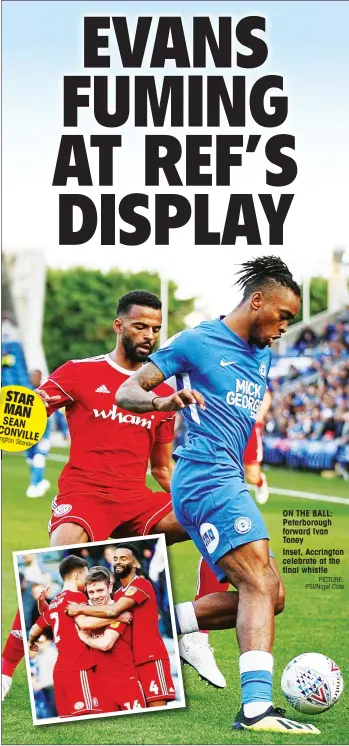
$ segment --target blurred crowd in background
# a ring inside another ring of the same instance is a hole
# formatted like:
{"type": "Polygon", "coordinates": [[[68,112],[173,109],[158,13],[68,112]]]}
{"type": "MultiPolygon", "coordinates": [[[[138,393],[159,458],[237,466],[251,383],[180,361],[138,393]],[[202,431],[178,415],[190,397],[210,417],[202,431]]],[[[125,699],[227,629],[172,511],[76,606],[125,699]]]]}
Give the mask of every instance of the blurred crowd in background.
{"type": "MultiPolygon", "coordinates": [[[[111,572],[115,590],[120,587],[120,582],[113,572],[114,544],[97,546],[79,547],[73,549],[21,554],[18,558],[19,576],[26,630],[27,634],[39,615],[37,603],[40,594],[45,591],[44,596],[49,603],[62,591],[63,582],[58,570],[59,562],[66,556],[73,554],[84,558],[90,568],[97,565],[105,567],[111,572]]],[[[161,544],[156,538],[134,542],[139,550],[141,568],[136,573],[145,577],[152,582],[157,597],[159,630],[169,652],[172,672],[176,688],[178,683],[177,672],[174,655],[173,635],[164,560],[161,544]]],[[[53,687],[53,670],[57,655],[57,650],[54,644],[51,627],[43,631],[38,640],[39,651],[30,651],[30,665],[36,712],[39,719],[57,716],[54,702],[53,687]]]]}

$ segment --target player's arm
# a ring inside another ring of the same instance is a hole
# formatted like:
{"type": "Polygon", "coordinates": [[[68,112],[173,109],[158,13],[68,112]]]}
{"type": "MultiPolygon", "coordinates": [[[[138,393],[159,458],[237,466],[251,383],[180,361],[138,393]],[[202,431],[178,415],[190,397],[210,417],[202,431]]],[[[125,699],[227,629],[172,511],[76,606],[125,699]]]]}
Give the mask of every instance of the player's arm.
{"type": "Polygon", "coordinates": [[[42,615],[37,621],[37,622],[33,624],[30,630],[28,639],[28,643],[31,650],[38,650],[38,647],[36,645],[36,641],[40,636],[44,628],[50,626],[46,621],[42,615]]]}
{"type": "Polygon", "coordinates": [[[170,492],[170,483],[174,465],[172,458],[172,441],[168,443],[160,442],[155,442],[152,450],[150,456],[151,474],[158,483],[166,492],[170,492]]]}
{"type": "MultiPolygon", "coordinates": [[[[107,629],[101,637],[92,637],[87,631],[81,630],[78,633],[81,640],[90,647],[98,650],[105,651],[110,650],[114,645],[120,636],[120,631],[115,630],[111,629],[107,629]]],[[[110,624],[110,619],[108,623],[110,624]]]]}
{"type": "Polygon", "coordinates": [[[105,618],[105,619],[94,617],[88,617],[83,614],[79,614],[73,619],[80,630],[92,630],[100,628],[104,628],[110,624],[110,619],[105,618]]]}
{"type": "Polygon", "coordinates": [[[72,361],[68,361],[53,372],[46,381],[41,384],[35,391],[40,397],[45,405],[49,417],[55,410],[63,407],[69,407],[73,405],[76,400],[76,393],[75,391],[77,371],[76,365],[72,361]]]}
{"type": "Polygon", "coordinates": [[[45,597],[45,595],[49,589],[49,586],[46,586],[40,593],[37,600],[37,607],[40,615],[41,614],[42,614],[48,609],[49,605],[45,597]]]}
{"type": "Polygon", "coordinates": [[[205,409],[205,404],[203,396],[197,390],[183,389],[167,397],[160,397],[151,391],[176,371],[172,371],[167,377],[153,362],[149,362],[133,375],[128,378],[121,386],[116,393],[116,401],[119,406],[126,410],[138,413],[148,412],[153,410],[160,411],[177,411],[191,404],[197,404],[201,409],[205,409]]]}
{"type": "Polygon", "coordinates": [[[271,393],[268,388],[265,392],[263,399],[258,411],[256,419],[256,422],[260,423],[264,423],[265,421],[266,416],[271,407],[272,403],[272,397],[271,393]]]}
{"type": "Polygon", "coordinates": [[[71,617],[75,617],[81,614],[90,617],[96,617],[100,619],[105,619],[109,620],[119,616],[123,612],[131,609],[135,605],[135,601],[130,597],[123,596],[114,603],[105,605],[97,606],[81,605],[74,602],[68,603],[65,613],[71,617]]]}

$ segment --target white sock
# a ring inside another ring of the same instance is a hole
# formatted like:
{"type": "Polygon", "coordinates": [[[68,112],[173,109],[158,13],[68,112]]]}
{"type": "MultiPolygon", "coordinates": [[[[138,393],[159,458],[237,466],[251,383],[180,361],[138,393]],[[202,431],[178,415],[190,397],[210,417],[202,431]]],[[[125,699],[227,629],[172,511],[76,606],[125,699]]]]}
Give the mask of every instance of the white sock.
{"type": "Polygon", "coordinates": [[[194,632],[198,632],[199,630],[198,624],[193,604],[192,602],[184,602],[179,604],[175,605],[176,614],[179,627],[180,627],[180,632],[183,634],[194,632]]]}
{"type": "Polygon", "coordinates": [[[251,650],[244,653],[240,655],[239,660],[239,668],[240,674],[245,673],[251,671],[255,671],[262,670],[267,671],[272,674],[273,672],[273,658],[272,654],[264,651],[255,650],[251,650]]]}
{"type": "Polygon", "coordinates": [[[202,645],[208,645],[208,634],[207,632],[203,632],[199,630],[199,631],[191,633],[191,638],[193,642],[202,645]]]}
{"type": "Polygon", "coordinates": [[[258,716],[265,712],[272,704],[271,700],[270,702],[263,701],[261,702],[254,702],[248,703],[243,705],[243,709],[245,717],[249,718],[253,718],[258,716]]]}
{"type": "MultiPolygon", "coordinates": [[[[273,656],[269,652],[255,650],[253,651],[248,651],[242,654],[239,659],[239,665],[240,675],[252,671],[267,671],[272,674],[273,672],[273,656]]],[[[245,717],[250,718],[257,717],[267,710],[272,705],[272,701],[261,700],[247,703],[243,705],[243,709],[245,717]]]]}

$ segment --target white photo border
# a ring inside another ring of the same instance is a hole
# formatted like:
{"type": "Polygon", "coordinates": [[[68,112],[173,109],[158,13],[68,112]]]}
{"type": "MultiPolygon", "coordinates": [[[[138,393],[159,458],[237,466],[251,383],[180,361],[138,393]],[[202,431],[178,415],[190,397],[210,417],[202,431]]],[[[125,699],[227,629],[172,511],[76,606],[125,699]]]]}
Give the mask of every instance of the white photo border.
{"type": "Polygon", "coordinates": [[[58,717],[37,719],[33,688],[31,682],[30,660],[28,642],[24,633],[23,638],[24,651],[32,716],[34,726],[41,725],[56,724],[110,717],[146,714],[185,708],[186,704],[182,673],[176,629],[173,597],[166,542],[164,534],[151,534],[140,537],[127,537],[96,542],[90,542],[83,544],[74,544],[25,550],[13,551],[13,561],[22,630],[26,630],[19,575],[18,556],[25,554],[37,554],[41,552],[46,552],[80,548],[87,548],[97,546],[117,545],[126,542],[137,542],[152,539],[160,540],[165,563],[165,571],[167,588],[169,600],[171,621],[180,695],[180,701],[169,702],[166,706],[120,711],[112,713],[102,713],[64,718],[58,717]]]}

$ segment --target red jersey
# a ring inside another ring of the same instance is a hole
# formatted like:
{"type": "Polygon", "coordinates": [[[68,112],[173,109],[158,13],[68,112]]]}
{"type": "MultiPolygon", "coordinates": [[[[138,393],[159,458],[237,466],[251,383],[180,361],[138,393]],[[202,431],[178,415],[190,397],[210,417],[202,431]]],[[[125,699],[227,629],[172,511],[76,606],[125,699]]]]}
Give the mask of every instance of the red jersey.
{"type": "MultiPolygon", "coordinates": [[[[121,676],[133,673],[135,665],[132,650],[131,627],[129,624],[120,638],[118,638],[111,649],[106,651],[95,650],[95,661],[98,673],[102,671],[107,673],[121,676]]],[[[103,636],[106,630],[112,629],[116,632],[120,623],[114,620],[110,625],[100,630],[97,629],[92,632],[93,637],[103,636]]]]}
{"type": "MultiPolygon", "coordinates": [[[[58,483],[60,493],[64,493],[80,486],[85,490],[97,492],[104,494],[114,489],[136,490],[140,488],[144,490],[149,457],[155,442],[169,443],[173,441],[174,427],[174,413],[153,411],[139,415],[128,412],[117,406],[115,402],[115,393],[121,385],[132,373],[113,362],[108,354],[82,360],[71,360],[60,367],[39,387],[52,396],[61,395],[61,400],[48,406],[48,415],[60,407],[65,406],[71,441],[69,461],[63,470],[58,483]]],[[[163,382],[154,391],[160,396],[170,396],[174,390],[163,382]]]]}
{"type": "Polygon", "coordinates": [[[133,615],[132,626],[132,645],[134,660],[136,666],[149,661],[168,658],[168,654],[166,648],[159,632],[158,623],[158,611],[156,597],[152,584],[149,581],[142,577],[135,576],[128,586],[119,588],[113,596],[114,602],[124,595],[132,598],[136,605],[131,610],[133,615]]]}
{"type": "Polygon", "coordinates": [[[94,651],[90,648],[79,638],[77,628],[74,619],[65,614],[65,610],[70,601],[80,604],[86,604],[86,596],[83,592],[67,590],[63,590],[60,594],[58,594],[48,607],[38,619],[36,623],[43,629],[48,626],[52,626],[54,641],[58,651],[58,657],[54,668],[59,671],[74,670],[85,670],[95,666],[95,660],[94,651]]]}

